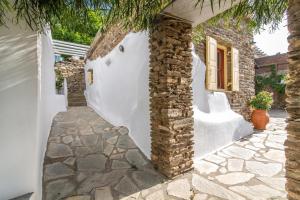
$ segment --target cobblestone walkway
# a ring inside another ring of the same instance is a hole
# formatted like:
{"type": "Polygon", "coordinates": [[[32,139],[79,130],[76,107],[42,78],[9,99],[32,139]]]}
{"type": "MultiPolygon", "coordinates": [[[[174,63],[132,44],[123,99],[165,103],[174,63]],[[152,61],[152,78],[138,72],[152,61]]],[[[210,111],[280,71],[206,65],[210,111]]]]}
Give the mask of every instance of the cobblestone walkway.
{"type": "Polygon", "coordinates": [[[116,199],[129,200],[139,199],[150,200],[174,200],[178,199],[207,200],[225,199],[236,200],[251,199],[256,200],[273,199],[286,199],[285,187],[284,168],[285,157],[283,143],[286,136],[284,119],[285,115],[281,112],[274,112],[267,130],[263,132],[256,132],[251,136],[235,143],[195,163],[196,170],[180,176],[173,180],[167,180],[153,169],[152,165],[143,155],[128,136],[128,130],[124,127],[114,127],[105,121],[89,108],[85,107],[69,108],[68,112],[60,113],[55,117],[49,139],[44,166],[43,198],[47,200],[65,199],[70,200],[112,200],[116,199]]]}

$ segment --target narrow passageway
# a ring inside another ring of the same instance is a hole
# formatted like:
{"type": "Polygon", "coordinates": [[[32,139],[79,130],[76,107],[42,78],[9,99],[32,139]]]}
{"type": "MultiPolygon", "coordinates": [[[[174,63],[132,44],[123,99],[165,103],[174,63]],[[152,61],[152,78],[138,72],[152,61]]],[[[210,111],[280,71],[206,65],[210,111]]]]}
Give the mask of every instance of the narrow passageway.
{"type": "Polygon", "coordinates": [[[43,190],[43,198],[47,200],[65,199],[70,200],[111,200],[115,199],[130,200],[135,199],[142,200],[174,200],[178,199],[207,200],[219,199],[240,200],[253,199],[251,200],[286,199],[284,166],[285,160],[283,143],[286,137],[285,124],[286,114],[282,111],[272,111],[270,123],[265,131],[256,131],[250,136],[207,156],[194,164],[195,170],[179,176],[172,180],[168,180],[158,173],[135,145],[128,135],[128,130],[124,127],[114,127],[96,114],[93,110],[87,107],[72,107],[66,112],[60,113],[55,117],[49,138],[44,167],[43,190]]]}
{"type": "Polygon", "coordinates": [[[104,120],[91,109],[87,107],[70,107],[67,112],[59,113],[54,119],[51,132],[49,137],[47,150],[44,163],[43,192],[43,198],[47,200],[63,199],[73,196],[71,199],[81,200],[97,199],[101,200],[114,198],[118,199],[123,196],[127,196],[141,190],[152,186],[158,184],[163,181],[163,177],[153,169],[151,164],[138,149],[128,135],[128,129],[124,127],[115,127],[104,120]]]}

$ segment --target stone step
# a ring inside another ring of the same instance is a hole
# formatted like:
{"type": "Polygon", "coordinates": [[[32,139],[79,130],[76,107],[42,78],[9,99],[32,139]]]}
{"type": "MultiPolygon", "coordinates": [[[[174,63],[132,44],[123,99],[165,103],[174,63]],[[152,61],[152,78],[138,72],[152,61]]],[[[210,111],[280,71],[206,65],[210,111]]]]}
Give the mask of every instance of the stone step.
{"type": "Polygon", "coordinates": [[[69,96],[73,97],[84,96],[84,93],[68,93],[68,97],[69,96]]]}
{"type": "Polygon", "coordinates": [[[78,98],[76,99],[72,98],[68,98],[68,102],[75,102],[86,101],[86,99],[84,98],[78,98]]]}
{"type": "Polygon", "coordinates": [[[79,106],[87,106],[87,103],[85,102],[68,102],[68,105],[69,107],[74,106],[74,107],[79,106]]]}
{"type": "Polygon", "coordinates": [[[84,98],[80,98],[82,99],[68,99],[68,102],[86,102],[86,99],[84,98]]]}
{"type": "Polygon", "coordinates": [[[86,100],[85,97],[73,97],[69,98],[68,96],[68,101],[85,101],[86,100]]]}
{"type": "Polygon", "coordinates": [[[27,194],[20,196],[9,200],[31,200],[32,194],[34,193],[28,193],[27,194]]]}

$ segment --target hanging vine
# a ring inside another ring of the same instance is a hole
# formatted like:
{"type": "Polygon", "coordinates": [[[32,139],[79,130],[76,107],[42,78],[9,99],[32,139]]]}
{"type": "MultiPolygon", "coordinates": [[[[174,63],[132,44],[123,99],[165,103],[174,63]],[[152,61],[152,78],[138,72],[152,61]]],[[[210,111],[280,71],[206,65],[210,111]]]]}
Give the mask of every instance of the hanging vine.
{"type": "Polygon", "coordinates": [[[257,75],[255,78],[255,87],[256,93],[258,93],[264,90],[266,90],[270,88],[274,91],[281,95],[284,95],[285,93],[285,88],[286,84],[285,83],[287,78],[286,75],[281,74],[277,74],[277,72],[274,64],[271,67],[271,74],[268,76],[263,76],[257,75]]]}

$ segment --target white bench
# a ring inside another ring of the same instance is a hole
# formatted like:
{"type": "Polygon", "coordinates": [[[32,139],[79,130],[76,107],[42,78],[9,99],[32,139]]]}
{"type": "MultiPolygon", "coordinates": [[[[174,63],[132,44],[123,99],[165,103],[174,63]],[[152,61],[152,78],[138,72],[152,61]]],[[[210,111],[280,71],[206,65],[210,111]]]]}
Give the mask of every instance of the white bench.
{"type": "Polygon", "coordinates": [[[235,141],[252,133],[253,131],[252,125],[248,122],[239,114],[231,110],[226,94],[222,92],[209,92],[205,90],[205,66],[197,55],[193,54],[193,81],[192,85],[193,91],[193,100],[194,122],[194,143],[195,159],[200,158],[209,153],[217,150],[235,141]]]}

